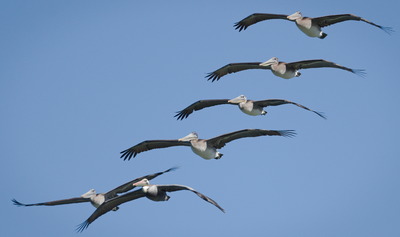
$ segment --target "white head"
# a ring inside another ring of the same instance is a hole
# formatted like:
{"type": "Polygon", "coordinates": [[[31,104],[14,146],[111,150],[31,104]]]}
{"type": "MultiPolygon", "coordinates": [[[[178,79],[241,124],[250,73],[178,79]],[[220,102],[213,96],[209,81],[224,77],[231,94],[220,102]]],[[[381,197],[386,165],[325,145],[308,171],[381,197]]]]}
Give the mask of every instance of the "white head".
{"type": "Polygon", "coordinates": [[[198,139],[198,134],[195,132],[193,132],[191,133],[186,136],[182,138],[178,139],[178,141],[189,141],[193,140],[198,139]]]}
{"type": "Polygon", "coordinates": [[[279,63],[279,61],[277,57],[272,57],[272,58],[264,62],[259,64],[261,66],[266,66],[275,65],[279,63]]]}
{"type": "Polygon", "coordinates": [[[287,16],[288,19],[294,21],[298,19],[301,19],[303,17],[300,11],[295,12],[294,14],[287,16]]]}
{"type": "Polygon", "coordinates": [[[81,197],[86,198],[90,198],[95,195],[96,195],[96,193],[95,189],[90,189],[89,191],[81,195],[81,197]]]}
{"type": "Polygon", "coordinates": [[[239,96],[233,99],[229,100],[228,99],[228,103],[238,104],[241,103],[246,103],[247,101],[247,100],[246,96],[242,95],[239,96]]]}

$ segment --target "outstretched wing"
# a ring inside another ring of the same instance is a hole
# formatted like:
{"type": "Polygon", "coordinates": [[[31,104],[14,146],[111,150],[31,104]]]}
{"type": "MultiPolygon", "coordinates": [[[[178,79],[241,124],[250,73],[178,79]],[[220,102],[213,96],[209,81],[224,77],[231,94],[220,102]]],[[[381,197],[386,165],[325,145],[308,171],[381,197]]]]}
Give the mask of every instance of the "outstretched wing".
{"type": "Polygon", "coordinates": [[[112,210],[113,208],[118,206],[126,202],[146,196],[145,195],[145,193],[141,190],[143,189],[139,189],[114,198],[110,199],[106,201],[97,208],[88,219],[79,225],[77,226],[76,230],[77,232],[81,232],[87,228],[93,222],[98,218],[108,212],[112,210]]]}
{"type": "Polygon", "coordinates": [[[364,70],[358,69],[353,69],[342,66],[333,62],[328,61],[321,59],[318,59],[314,60],[307,60],[289,63],[287,63],[287,67],[292,67],[297,70],[299,69],[318,68],[327,67],[332,68],[336,68],[348,71],[356,74],[360,76],[364,76],[365,74],[364,70]]]}
{"type": "Polygon", "coordinates": [[[176,170],[179,167],[174,167],[164,171],[155,173],[153,174],[143,176],[130,181],[112,190],[111,190],[105,194],[106,200],[116,197],[117,195],[118,194],[127,192],[135,188],[136,186],[132,185],[144,179],[151,180],[165,173],[176,170]]]}
{"type": "Polygon", "coordinates": [[[39,203],[29,204],[24,204],[20,202],[15,199],[12,199],[13,204],[19,206],[51,206],[69,204],[75,203],[90,202],[90,198],[76,197],[75,198],[65,199],[53,201],[39,203]]]}
{"type": "Polygon", "coordinates": [[[369,24],[379,28],[383,30],[387,33],[389,34],[393,32],[393,29],[390,27],[386,27],[376,24],[361,17],[351,14],[341,14],[337,15],[331,15],[314,18],[313,17],[313,22],[317,23],[320,27],[324,27],[337,23],[350,20],[361,21],[365,22],[369,24]]]}
{"type": "Polygon", "coordinates": [[[191,191],[197,195],[204,200],[212,204],[222,211],[223,212],[225,212],[225,210],[216,202],[212,199],[188,186],[180,185],[172,184],[174,185],[157,185],[157,187],[161,190],[168,192],[172,192],[176,191],[187,190],[191,191]]]}
{"type": "Polygon", "coordinates": [[[254,13],[245,18],[240,21],[235,23],[234,25],[235,29],[240,31],[245,30],[251,25],[252,25],[261,21],[275,19],[279,19],[290,20],[286,17],[289,15],[276,14],[260,13],[254,13]]]}
{"type": "Polygon", "coordinates": [[[325,119],[327,118],[323,115],[323,113],[312,110],[302,105],[288,100],[276,99],[267,99],[269,100],[264,100],[256,101],[253,103],[257,106],[263,107],[272,106],[276,106],[286,104],[292,104],[304,109],[315,113],[321,117],[325,119]]]}
{"type": "Polygon", "coordinates": [[[259,64],[263,62],[248,62],[246,63],[231,63],[224,66],[215,71],[210,73],[206,76],[207,80],[211,80],[213,83],[216,79],[218,81],[220,78],[228,74],[250,69],[269,69],[272,67],[268,66],[262,66],[259,64]]]}
{"type": "Polygon", "coordinates": [[[229,103],[228,103],[228,99],[218,99],[214,100],[200,100],[194,103],[182,110],[178,112],[177,113],[174,117],[177,117],[177,120],[182,120],[188,117],[194,111],[201,110],[201,109],[209,107],[224,104],[231,104],[229,103]]]}
{"type": "Polygon", "coordinates": [[[208,144],[213,146],[218,149],[219,149],[225,146],[225,144],[231,141],[238,139],[247,137],[268,136],[278,136],[293,137],[296,133],[292,130],[273,130],[253,129],[245,129],[241,130],[229,133],[207,140],[208,144]]]}
{"type": "Polygon", "coordinates": [[[120,152],[121,154],[121,158],[129,160],[133,157],[134,157],[139,153],[150,150],[154,149],[165,148],[173,146],[190,146],[190,142],[185,141],[173,140],[148,140],[140,143],[130,148],[120,152]]]}

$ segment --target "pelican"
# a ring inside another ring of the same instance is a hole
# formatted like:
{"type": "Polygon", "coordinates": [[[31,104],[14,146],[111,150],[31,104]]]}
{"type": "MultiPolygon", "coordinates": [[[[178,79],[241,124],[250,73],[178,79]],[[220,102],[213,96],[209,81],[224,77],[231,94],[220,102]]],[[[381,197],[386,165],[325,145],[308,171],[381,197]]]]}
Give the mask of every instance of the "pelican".
{"type": "MultiPolygon", "coordinates": [[[[164,171],[140,177],[128,182],[113,189],[105,193],[98,193],[93,189],[91,189],[87,192],[79,197],[77,197],[66,199],[46,202],[30,204],[24,204],[12,198],[13,205],[22,206],[51,206],[67,204],[86,202],[90,202],[97,209],[101,204],[110,199],[118,196],[118,194],[127,192],[135,188],[135,183],[136,183],[144,179],[150,180],[155,178],[160,175],[177,169],[177,167],[173,167],[164,171]]],[[[113,207],[113,211],[119,210],[117,206],[113,207]]]]}
{"type": "Polygon", "coordinates": [[[151,185],[147,179],[144,179],[133,185],[138,186],[142,186],[142,188],[125,194],[106,201],[100,207],[96,209],[88,219],[82,223],[77,227],[77,231],[81,232],[85,229],[94,221],[99,217],[108,212],[117,206],[129,201],[131,201],[139,198],[146,197],[153,201],[167,201],[171,198],[167,194],[167,192],[172,192],[177,191],[186,190],[190,191],[194,193],[204,200],[214,205],[223,212],[226,211],[220,206],[212,199],[199,192],[188,186],[174,184],[170,185],[151,185]]]}
{"type": "Polygon", "coordinates": [[[235,63],[231,63],[224,66],[215,71],[210,73],[206,76],[207,80],[218,81],[222,77],[228,74],[250,69],[262,69],[271,70],[274,75],[286,79],[290,79],[294,77],[298,77],[302,74],[298,71],[301,69],[316,68],[326,67],[331,68],[336,68],[344,70],[351,72],[360,76],[364,76],[365,74],[364,70],[360,69],[353,69],[342,66],[332,62],[321,59],[300,61],[288,63],[280,62],[277,57],[273,57],[265,62],[257,62],[235,63]]]}
{"type": "Polygon", "coordinates": [[[328,35],[322,31],[321,28],[337,23],[350,20],[362,21],[379,28],[389,34],[394,30],[390,27],[386,27],[378,25],[365,19],[355,15],[351,14],[347,14],[331,15],[314,18],[306,17],[302,16],[301,12],[298,11],[291,15],[276,14],[256,13],[249,16],[234,24],[235,29],[241,31],[252,25],[261,21],[273,19],[281,19],[285,20],[294,21],[297,27],[305,34],[310,37],[317,37],[323,39],[328,35]]]}
{"type": "Polygon", "coordinates": [[[175,146],[190,146],[193,152],[199,156],[207,160],[214,159],[219,159],[224,155],[216,150],[224,147],[226,143],[238,139],[248,137],[267,136],[278,136],[291,137],[295,135],[295,132],[292,130],[273,130],[251,129],[243,129],[245,130],[240,130],[209,139],[199,139],[197,133],[193,132],[182,138],[175,140],[148,140],[144,141],[121,152],[121,157],[125,160],[129,160],[134,157],[139,153],[153,149],[164,148],[175,146]]]}
{"type": "Polygon", "coordinates": [[[194,111],[200,110],[204,108],[210,107],[223,104],[238,105],[239,108],[243,113],[254,116],[261,115],[265,115],[268,113],[264,109],[264,107],[272,106],[276,106],[286,104],[291,104],[295,105],[299,107],[315,113],[321,117],[325,119],[327,118],[320,112],[315,111],[308,108],[302,105],[288,100],[278,99],[271,99],[256,101],[252,100],[248,100],[245,95],[241,95],[231,100],[227,99],[204,100],[200,100],[190,105],[184,109],[178,112],[174,117],[177,117],[177,120],[182,120],[188,117],[194,111]]]}

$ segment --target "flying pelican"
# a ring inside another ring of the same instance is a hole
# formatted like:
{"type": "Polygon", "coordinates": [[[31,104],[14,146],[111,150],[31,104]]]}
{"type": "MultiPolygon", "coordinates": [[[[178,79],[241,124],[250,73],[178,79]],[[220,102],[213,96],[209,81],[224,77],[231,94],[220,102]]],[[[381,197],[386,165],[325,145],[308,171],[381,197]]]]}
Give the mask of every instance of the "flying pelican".
{"type": "Polygon", "coordinates": [[[147,179],[144,179],[133,185],[138,186],[142,186],[142,188],[138,190],[133,191],[112,199],[105,201],[100,207],[96,209],[88,219],[79,225],[76,230],[81,233],[85,229],[94,221],[99,217],[108,212],[114,208],[126,202],[134,200],[139,198],[146,197],[153,201],[167,201],[171,198],[167,194],[167,192],[171,192],[185,190],[191,191],[197,195],[204,200],[214,205],[223,212],[226,211],[221,207],[215,201],[201,193],[188,186],[172,184],[173,185],[151,185],[147,179]]]}
{"type": "Polygon", "coordinates": [[[294,77],[298,77],[302,74],[298,70],[302,69],[326,67],[331,68],[336,68],[344,70],[351,72],[360,76],[364,76],[365,74],[364,70],[358,69],[353,69],[342,66],[332,62],[321,59],[300,61],[288,63],[280,62],[277,57],[273,57],[265,62],[258,62],[236,63],[231,63],[224,66],[215,71],[210,73],[206,76],[207,80],[218,81],[222,77],[228,74],[250,69],[264,69],[271,70],[274,75],[286,79],[290,79],[294,77]]]}
{"type": "Polygon", "coordinates": [[[288,100],[276,99],[271,99],[256,101],[252,100],[248,100],[245,95],[241,95],[231,100],[226,99],[204,100],[200,100],[190,105],[184,109],[178,112],[174,117],[177,117],[177,120],[182,120],[188,117],[194,111],[200,110],[204,108],[210,107],[223,104],[238,105],[239,108],[243,113],[254,116],[261,115],[266,115],[267,111],[263,110],[264,107],[272,106],[276,106],[286,104],[292,104],[315,113],[321,117],[326,119],[326,117],[320,112],[315,111],[308,108],[302,105],[288,100]]]}
{"type": "Polygon", "coordinates": [[[235,29],[241,31],[252,25],[261,21],[273,19],[281,19],[285,20],[294,21],[299,29],[309,37],[317,37],[323,39],[328,35],[322,31],[321,28],[337,23],[350,20],[363,21],[369,24],[379,28],[389,34],[394,30],[390,27],[386,27],[378,25],[365,19],[355,15],[351,14],[347,14],[331,15],[314,18],[306,17],[302,16],[301,12],[298,11],[291,15],[274,14],[256,13],[251,15],[234,24],[235,29]]]}
{"type": "Polygon", "coordinates": [[[295,135],[295,132],[292,130],[273,130],[251,129],[245,129],[229,133],[214,138],[208,139],[199,139],[197,133],[193,132],[182,138],[175,140],[148,140],[144,141],[121,152],[121,158],[129,160],[133,157],[136,157],[137,154],[142,152],[154,149],[170,147],[175,146],[190,146],[193,152],[199,156],[207,160],[212,159],[219,159],[224,155],[216,150],[224,147],[226,143],[238,139],[248,137],[267,136],[278,136],[291,137],[295,135]]]}
{"type": "MultiPolygon", "coordinates": [[[[135,183],[136,183],[144,179],[150,180],[155,178],[160,175],[177,169],[177,167],[173,167],[164,171],[140,177],[126,183],[120,186],[105,193],[98,193],[98,195],[94,189],[90,190],[84,194],[79,197],[77,197],[66,199],[46,202],[30,204],[25,204],[21,203],[14,199],[12,201],[14,205],[21,206],[50,206],[68,204],[86,202],[90,202],[97,209],[101,204],[110,199],[118,196],[118,194],[126,192],[131,190],[135,188],[135,183]]],[[[118,206],[113,208],[114,211],[118,210],[118,206]]]]}

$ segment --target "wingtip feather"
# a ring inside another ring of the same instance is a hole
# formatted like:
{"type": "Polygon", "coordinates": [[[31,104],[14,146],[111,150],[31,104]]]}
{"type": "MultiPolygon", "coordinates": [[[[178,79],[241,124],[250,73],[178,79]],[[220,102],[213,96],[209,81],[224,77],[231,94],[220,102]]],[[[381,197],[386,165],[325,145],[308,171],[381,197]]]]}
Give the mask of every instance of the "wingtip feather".
{"type": "Polygon", "coordinates": [[[90,224],[87,220],[77,226],[76,228],[76,232],[80,233],[84,231],[86,229],[87,229],[90,224]]]}
{"type": "Polygon", "coordinates": [[[357,75],[363,78],[367,77],[366,76],[366,74],[365,69],[352,69],[352,72],[357,75]]]}

